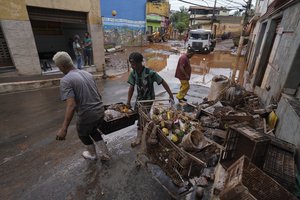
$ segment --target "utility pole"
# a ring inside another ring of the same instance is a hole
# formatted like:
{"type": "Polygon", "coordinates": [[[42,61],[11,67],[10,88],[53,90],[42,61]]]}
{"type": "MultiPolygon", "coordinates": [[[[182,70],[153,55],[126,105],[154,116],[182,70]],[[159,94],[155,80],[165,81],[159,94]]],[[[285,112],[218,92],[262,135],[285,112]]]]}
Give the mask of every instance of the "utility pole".
{"type": "MultiPolygon", "coordinates": [[[[231,81],[234,82],[235,82],[235,79],[236,73],[238,69],[240,59],[243,46],[244,39],[245,35],[245,28],[247,24],[248,18],[248,13],[250,9],[251,5],[251,0],[248,0],[245,11],[245,13],[241,22],[242,27],[241,34],[238,47],[236,58],[234,65],[234,69],[232,74],[232,78],[231,81]]],[[[245,71],[245,66],[242,66],[239,72],[239,76],[238,81],[241,81],[243,79],[244,69],[245,71]]]]}
{"type": "MultiPolygon", "coordinates": [[[[213,24],[215,20],[215,16],[216,2],[217,0],[214,1],[213,13],[211,21],[211,31],[213,31],[213,24]]],[[[214,34],[215,34],[215,33],[214,32],[214,34]]]]}

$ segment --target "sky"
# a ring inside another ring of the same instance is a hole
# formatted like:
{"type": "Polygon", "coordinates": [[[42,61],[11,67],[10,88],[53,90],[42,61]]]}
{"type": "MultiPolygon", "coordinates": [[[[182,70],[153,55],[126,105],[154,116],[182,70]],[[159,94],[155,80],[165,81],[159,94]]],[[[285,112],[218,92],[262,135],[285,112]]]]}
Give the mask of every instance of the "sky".
{"type": "MultiPolygon", "coordinates": [[[[217,2],[216,6],[219,7],[240,7],[242,6],[239,4],[246,4],[244,0],[217,0],[217,2]],[[236,3],[231,3],[234,2],[236,3]]],[[[171,6],[171,10],[179,10],[179,8],[183,6],[187,8],[189,8],[189,6],[193,6],[193,5],[179,1],[180,0],[169,0],[169,2],[171,6]]],[[[214,5],[214,0],[185,0],[183,1],[189,2],[203,6],[209,6],[213,7],[214,5]]],[[[256,0],[252,0],[252,5],[255,5],[256,0]]]]}

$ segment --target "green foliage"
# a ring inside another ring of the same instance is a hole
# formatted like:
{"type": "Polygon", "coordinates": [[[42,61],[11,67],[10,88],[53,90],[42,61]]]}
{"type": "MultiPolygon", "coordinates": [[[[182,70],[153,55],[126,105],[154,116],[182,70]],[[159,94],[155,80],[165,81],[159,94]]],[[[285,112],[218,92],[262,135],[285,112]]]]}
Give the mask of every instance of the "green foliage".
{"type": "Polygon", "coordinates": [[[177,12],[171,14],[170,19],[170,20],[172,23],[174,28],[177,29],[180,34],[184,32],[184,30],[188,29],[189,25],[189,19],[190,15],[187,8],[181,7],[179,11],[175,11],[177,12]]]}
{"type": "Polygon", "coordinates": [[[184,31],[187,27],[185,23],[183,22],[179,22],[176,24],[176,28],[180,34],[184,32],[184,31]]]}

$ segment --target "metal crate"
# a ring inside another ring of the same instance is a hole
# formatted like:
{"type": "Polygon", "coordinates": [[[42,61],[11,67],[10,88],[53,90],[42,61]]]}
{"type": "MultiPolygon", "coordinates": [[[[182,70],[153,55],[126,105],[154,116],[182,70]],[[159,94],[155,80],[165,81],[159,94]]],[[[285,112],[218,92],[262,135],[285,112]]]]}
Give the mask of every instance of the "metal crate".
{"type": "MultiPolygon", "coordinates": [[[[124,116],[116,118],[110,120],[106,120],[104,119],[102,124],[99,127],[102,133],[106,135],[119,130],[127,127],[133,125],[138,118],[138,114],[136,112],[132,112],[134,113],[124,115],[124,116]]],[[[105,105],[104,108],[106,111],[109,106],[110,105],[105,105]]],[[[124,104],[122,103],[116,103],[119,104],[124,104]]]]}
{"type": "Polygon", "coordinates": [[[250,158],[250,160],[260,168],[264,167],[263,166],[265,157],[270,139],[266,136],[260,133],[254,129],[247,125],[247,123],[240,123],[236,124],[229,126],[229,127],[225,141],[224,145],[224,149],[222,153],[220,161],[224,168],[227,168],[238,159],[242,156],[245,155],[250,158]]]}
{"type": "Polygon", "coordinates": [[[288,190],[291,192],[295,192],[296,178],[296,169],[294,157],[295,157],[296,149],[295,145],[276,138],[272,137],[267,152],[265,160],[263,167],[263,171],[265,172],[288,190]]]}
{"type": "Polygon", "coordinates": [[[250,159],[245,156],[243,156],[229,167],[227,171],[227,176],[225,181],[224,190],[220,194],[220,199],[223,200],[237,199],[258,200],[281,200],[283,199],[296,200],[297,198],[269,176],[252,163],[251,164],[250,159]]]}

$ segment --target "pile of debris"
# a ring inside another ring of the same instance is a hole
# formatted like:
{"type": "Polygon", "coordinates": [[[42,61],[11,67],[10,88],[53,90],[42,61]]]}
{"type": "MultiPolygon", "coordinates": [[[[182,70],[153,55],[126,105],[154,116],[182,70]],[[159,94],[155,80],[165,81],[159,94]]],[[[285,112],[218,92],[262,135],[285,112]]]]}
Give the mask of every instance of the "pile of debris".
{"type": "MultiPolygon", "coordinates": [[[[154,101],[151,109],[139,104],[139,115],[140,115],[144,133],[143,146],[145,145],[145,153],[149,160],[148,162],[158,165],[179,189],[181,195],[192,192],[191,181],[204,187],[208,186],[214,179],[213,171],[213,167],[217,165],[221,151],[218,144],[205,137],[199,123],[195,118],[197,112],[195,112],[195,107],[185,104],[183,109],[174,108],[168,104],[163,104],[158,101],[154,101]],[[205,174],[202,174],[203,169],[205,174]]],[[[178,197],[175,194],[173,197],[178,197]]]]}
{"type": "Polygon", "coordinates": [[[119,45],[117,46],[113,46],[115,47],[105,49],[105,70],[104,68],[106,74],[111,76],[111,75],[116,74],[117,71],[119,75],[120,74],[121,74],[128,71],[129,69],[129,65],[126,61],[128,58],[128,56],[126,52],[127,50],[123,47],[119,45]]]}
{"type": "Polygon", "coordinates": [[[163,108],[154,102],[150,113],[143,113],[146,124],[144,131],[146,136],[147,149],[146,153],[152,162],[156,163],[173,181],[181,190],[186,187],[186,194],[197,198],[224,199],[298,199],[292,194],[295,192],[296,168],[294,159],[296,150],[294,145],[278,139],[273,133],[277,119],[274,111],[276,104],[264,108],[259,99],[254,93],[247,91],[239,85],[231,85],[226,77],[216,77],[213,81],[220,84],[216,87],[212,86],[212,90],[207,99],[197,105],[186,103],[179,103],[176,109],[171,107],[163,108]]]}
{"type": "Polygon", "coordinates": [[[297,199],[292,195],[295,193],[296,167],[294,157],[295,157],[296,149],[294,145],[276,138],[273,132],[277,121],[276,115],[274,111],[277,105],[271,105],[264,108],[259,99],[254,93],[246,91],[242,86],[228,84],[228,86],[223,87],[217,96],[211,101],[205,101],[198,105],[198,111],[197,116],[205,136],[219,144],[222,148],[220,157],[217,168],[223,168],[214,171],[216,179],[211,194],[211,198],[230,199],[281,199],[285,198],[292,199],[297,199]]]}
{"type": "Polygon", "coordinates": [[[127,104],[121,103],[115,103],[117,104],[112,104],[108,106],[105,106],[104,119],[104,120],[108,121],[117,119],[125,116],[130,115],[134,113],[135,112],[126,105],[127,104]]]}

